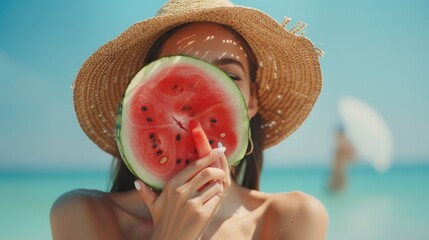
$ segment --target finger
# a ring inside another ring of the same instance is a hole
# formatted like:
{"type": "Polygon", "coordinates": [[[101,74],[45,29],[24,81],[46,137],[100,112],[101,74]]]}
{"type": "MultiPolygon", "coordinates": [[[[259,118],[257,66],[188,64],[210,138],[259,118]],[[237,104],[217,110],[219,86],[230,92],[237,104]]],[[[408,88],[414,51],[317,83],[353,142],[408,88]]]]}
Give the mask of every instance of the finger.
{"type": "Polygon", "coordinates": [[[222,195],[222,187],[220,183],[218,182],[212,182],[208,184],[201,193],[202,194],[198,197],[198,201],[203,205],[205,204],[216,195],[222,195]]]}
{"type": "Polygon", "coordinates": [[[229,166],[228,162],[224,153],[226,150],[226,148],[222,146],[222,144],[220,141],[218,144],[217,152],[219,156],[219,161],[221,169],[225,172],[225,179],[224,183],[226,183],[228,187],[228,188],[225,189],[228,189],[230,185],[231,183],[231,178],[230,173],[229,166]]]}
{"type": "Polygon", "coordinates": [[[214,215],[218,209],[222,201],[223,197],[221,194],[214,194],[213,196],[206,201],[203,205],[204,207],[208,209],[212,209],[212,214],[214,215]]]}
{"type": "Polygon", "coordinates": [[[225,178],[225,173],[222,169],[210,167],[207,167],[201,171],[187,183],[192,191],[200,191],[206,185],[210,182],[215,181],[223,182],[225,178]]]}
{"type": "Polygon", "coordinates": [[[231,177],[230,170],[227,160],[225,156],[223,156],[220,158],[221,166],[222,164],[222,169],[225,173],[225,177],[224,184],[227,184],[229,189],[229,187],[231,184],[231,177]]]}
{"type": "Polygon", "coordinates": [[[153,207],[155,202],[159,195],[152,191],[152,189],[141,181],[139,180],[134,181],[135,187],[137,189],[140,196],[146,204],[151,211],[152,211],[153,207]]]}
{"type": "Polygon", "coordinates": [[[202,158],[198,160],[193,162],[175,176],[173,181],[170,180],[171,183],[175,184],[175,188],[184,184],[188,182],[203,169],[208,167],[215,162],[218,161],[218,156],[216,152],[212,150],[209,154],[202,158]]]}

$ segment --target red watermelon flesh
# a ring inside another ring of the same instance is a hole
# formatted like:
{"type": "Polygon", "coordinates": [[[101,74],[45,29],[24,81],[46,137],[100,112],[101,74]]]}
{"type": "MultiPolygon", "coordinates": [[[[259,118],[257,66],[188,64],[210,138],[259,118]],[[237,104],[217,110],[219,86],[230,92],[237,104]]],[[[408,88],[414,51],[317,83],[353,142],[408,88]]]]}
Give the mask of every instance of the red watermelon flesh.
{"type": "Polygon", "coordinates": [[[246,104],[240,91],[233,81],[221,70],[213,65],[197,59],[181,56],[172,56],[159,59],[145,67],[136,75],[127,88],[117,119],[116,137],[121,156],[131,171],[139,178],[147,184],[156,189],[162,189],[165,183],[185,167],[200,157],[196,149],[216,148],[219,141],[227,148],[225,154],[230,164],[237,164],[243,157],[247,147],[249,130],[246,104]],[[199,148],[194,141],[191,132],[194,127],[192,122],[199,122],[208,140],[205,147],[199,148]]]}

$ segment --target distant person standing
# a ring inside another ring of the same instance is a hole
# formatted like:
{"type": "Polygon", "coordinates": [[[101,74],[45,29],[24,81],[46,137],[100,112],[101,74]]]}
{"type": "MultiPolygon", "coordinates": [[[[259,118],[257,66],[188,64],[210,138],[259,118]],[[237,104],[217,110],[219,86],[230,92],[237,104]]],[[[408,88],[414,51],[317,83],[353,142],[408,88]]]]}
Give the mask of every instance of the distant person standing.
{"type": "Polygon", "coordinates": [[[344,130],[341,126],[337,131],[336,138],[336,148],[334,156],[332,163],[331,174],[329,184],[329,189],[334,192],[337,192],[345,189],[347,182],[347,166],[356,159],[356,153],[354,148],[352,144],[344,134],[344,130]]]}

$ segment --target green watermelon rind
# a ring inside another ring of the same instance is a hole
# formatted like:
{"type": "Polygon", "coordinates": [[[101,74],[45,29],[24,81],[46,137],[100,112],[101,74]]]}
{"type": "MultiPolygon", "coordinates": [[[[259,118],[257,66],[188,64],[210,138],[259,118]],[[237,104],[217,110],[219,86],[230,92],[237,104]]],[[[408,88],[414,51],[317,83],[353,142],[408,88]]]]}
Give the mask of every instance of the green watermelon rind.
{"type": "Polygon", "coordinates": [[[133,175],[145,182],[147,185],[156,190],[162,190],[165,183],[164,180],[157,179],[139,163],[130,148],[122,143],[122,136],[127,133],[126,129],[122,127],[122,116],[124,109],[124,107],[132,97],[129,93],[133,93],[135,88],[142,84],[146,80],[151,79],[151,76],[159,71],[165,65],[170,66],[170,64],[188,64],[202,68],[212,76],[223,76],[219,78],[231,93],[232,96],[239,96],[239,98],[236,102],[242,110],[241,114],[237,113],[235,116],[243,118],[237,120],[243,124],[239,127],[245,131],[239,135],[244,139],[236,149],[228,158],[228,163],[234,166],[238,165],[245,155],[247,149],[248,141],[250,134],[249,122],[247,109],[247,105],[245,99],[240,90],[230,77],[222,70],[215,66],[209,63],[199,59],[187,56],[176,55],[161,58],[147,65],[139,71],[130,83],[127,88],[118,109],[117,119],[115,129],[115,136],[119,152],[124,162],[133,175]],[[126,154],[127,150],[131,154],[126,154]]]}

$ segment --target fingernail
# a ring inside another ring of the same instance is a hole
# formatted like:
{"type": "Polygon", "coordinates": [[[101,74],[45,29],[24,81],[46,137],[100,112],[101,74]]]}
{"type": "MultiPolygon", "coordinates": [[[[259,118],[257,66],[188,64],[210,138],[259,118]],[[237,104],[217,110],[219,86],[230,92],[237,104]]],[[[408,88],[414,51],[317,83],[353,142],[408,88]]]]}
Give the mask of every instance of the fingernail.
{"type": "Polygon", "coordinates": [[[222,144],[221,142],[218,142],[218,148],[217,149],[218,155],[222,155],[226,150],[226,149],[222,144]]]}
{"type": "Polygon", "coordinates": [[[138,181],[137,179],[134,183],[136,190],[140,191],[141,190],[141,186],[139,182],[138,181]]]}

